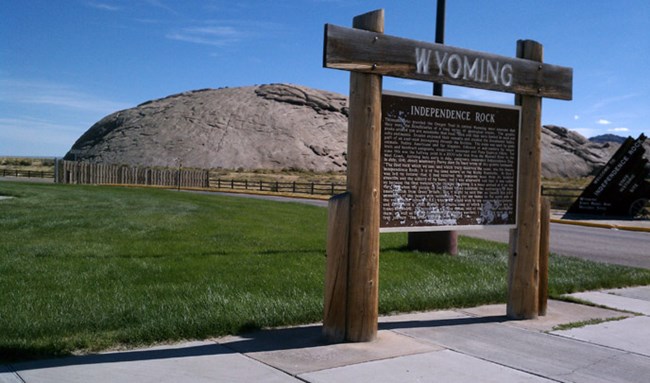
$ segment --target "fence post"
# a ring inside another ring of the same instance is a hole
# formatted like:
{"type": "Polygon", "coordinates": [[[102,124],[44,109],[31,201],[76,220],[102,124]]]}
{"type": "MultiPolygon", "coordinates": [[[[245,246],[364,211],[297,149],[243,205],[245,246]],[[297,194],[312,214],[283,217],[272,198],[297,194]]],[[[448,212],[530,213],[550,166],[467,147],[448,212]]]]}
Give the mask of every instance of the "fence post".
{"type": "Polygon", "coordinates": [[[311,185],[310,194],[313,195],[314,193],[314,184],[312,181],[311,185]]]}
{"type": "Polygon", "coordinates": [[[294,193],[295,195],[296,191],[296,183],[297,182],[293,181],[292,189],[292,193],[294,193]]]}

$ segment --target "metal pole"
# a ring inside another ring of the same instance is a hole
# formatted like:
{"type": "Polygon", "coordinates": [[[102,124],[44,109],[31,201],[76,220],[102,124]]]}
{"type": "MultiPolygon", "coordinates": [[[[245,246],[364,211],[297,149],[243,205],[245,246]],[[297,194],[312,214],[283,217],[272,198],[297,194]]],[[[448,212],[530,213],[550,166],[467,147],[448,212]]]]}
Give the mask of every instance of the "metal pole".
{"type": "MultiPolygon", "coordinates": [[[[408,249],[415,250],[438,253],[447,253],[453,255],[458,255],[457,240],[457,231],[437,231],[433,232],[408,232],[408,249]]],[[[435,42],[439,44],[444,44],[445,17],[445,0],[437,0],[436,31],[435,42]]],[[[443,84],[434,83],[433,88],[433,96],[443,96],[443,84]]]]}
{"type": "MultiPolygon", "coordinates": [[[[446,0],[437,0],[436,23],[435,43],[444,44],[445,24],[445,10],[446,0]]],[[[438,83],[434,83],[433,88],[433,96],[443,96],[443,84],[438,83]]]]}

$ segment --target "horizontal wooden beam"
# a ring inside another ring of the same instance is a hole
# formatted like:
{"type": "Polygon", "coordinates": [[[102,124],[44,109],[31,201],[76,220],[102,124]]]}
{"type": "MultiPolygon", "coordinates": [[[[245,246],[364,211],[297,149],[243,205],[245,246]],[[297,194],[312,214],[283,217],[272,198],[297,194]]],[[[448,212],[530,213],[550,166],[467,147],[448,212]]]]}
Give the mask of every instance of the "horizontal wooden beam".
{"type": "Polygon", "coordinates": [[[406,39],[369,31],[325,24],[324,67],[359,72],[477,88],[533,96],[572,100],[572,68],[551,65],[524,59],[502,56],[445,45],[406,39]]]}

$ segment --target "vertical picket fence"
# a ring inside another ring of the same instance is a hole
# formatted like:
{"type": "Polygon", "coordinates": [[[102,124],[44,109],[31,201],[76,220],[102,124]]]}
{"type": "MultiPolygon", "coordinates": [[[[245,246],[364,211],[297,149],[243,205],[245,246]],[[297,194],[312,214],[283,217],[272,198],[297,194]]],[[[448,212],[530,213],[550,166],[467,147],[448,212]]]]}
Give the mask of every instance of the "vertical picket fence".
{"type": "Polygon", "coordinates": [[[130,185],[145,185],[179,187],[190,187],[205,188],[209,187],[209,171],[203,169],[159,168],[131,166],[69,161],[61,161],[56,182],[66,184],[107,184],[130,185]]]}

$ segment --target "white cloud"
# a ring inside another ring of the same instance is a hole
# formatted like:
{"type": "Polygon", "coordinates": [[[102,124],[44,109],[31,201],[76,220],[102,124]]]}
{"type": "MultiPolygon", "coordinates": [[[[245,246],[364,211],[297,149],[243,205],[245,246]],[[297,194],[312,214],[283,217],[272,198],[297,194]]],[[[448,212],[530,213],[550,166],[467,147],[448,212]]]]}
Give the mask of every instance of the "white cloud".
{"type": "Polygon", "coordinates": [[[68,148],[70,148],[75,141],[86,128],[83,126],[76,126],[56,124],[40,119],[25,117],[20,117],[16,118],[0,118],[0,155],[43,155],[62,156],[68,148]]]}
{"type": "Polygon", "coordinates": [[[457,87],[451,88],[447,87],[450,91],[443,91],[444,96],[456,97],[476,101],[504,104],[514,104],[514,95],[507,93],[484,90],[480,89],[457,87]]]}
{"type": "Polygon", "coordinates": [[[627,100],[636,98],[640,95],[637,93],[631,93],[629,94],[625,94],[602,99],[591,106],[588,111],[590,112],[594,112],[613,104],[619,103],[627,100]]]}
{"type": "Polygon", "coordinates": [[[0,126],[4,132],[10,132],[17,136],[21,135],[27,132],[30,136],[37,132],[41,133],[44,132],[57,132],[78,133],[79,129],[83,129],[83,127],[67,125],[56,124],[45,120],[27,117],[19,117],[17,118],[0,118],[0,126]]]}
{"type": "Polygon", "coordinates": [[[617,128],[608,129],[609,132],[628,132],[629,130],[628,128],[624,127],[615,127],[617,128]]]}
{"type": "Polygon", "coordinates": [[[157,8],[162,9],[173,14],[177,14],[177,11],[160,0],[146,0],[146,4],[147,3],[151,6],[157,8]]]}
{"type": "Polygon", "coordinates": [[[165,36],[169,39],[192,43],[221,47],[240,43],[244,41],[259,38],[271,38],[286,31],[286,27],[280,24],[271,22],[238,20],[209,20],[196,25],[189,26],[172,31],[165,36]]]}
{"type": "Polygon", "coordinates": [[[218,46],[222,46],[239,42],[246,34],[230,26],[205,26],[203,27],[190,27],[182,29],[178,31],[167,34],[167,38],[175,40],[199,44],[218,46]]]}
{"type": "Polygon", "coordinates": [[[9,155],[62,155],[90,125],[104,115],[133,106],[128,104],[106,99],[79,89],[73,86],[57,82],[4,78],[0,77],[0,107],[8,112],[0,117],[0,152],[9,155]]]}
{"type": "Polygon", "coordinates": [[[576,121],[580,119],[580,116],[578,115],[574,115],[574,120],[576,120],[576,121]]]}
{"type": "Polygon", "coordinates": [[[389,77],[385,77],[383,85],[385,90],[399,91],[401,92],[423,94],[428,95],[432,95],[432,84],[427,82],[389,77]]]}
{"type": "Polygon", "coordinates": [[[604,119],[600,119],[596,121],[597,124],[602,125],[608,125],[612,123],[611,121],[604,119]]]}
{"type": "MultiPolygon", "coordinates": [[[[396,84],[407,87],[417,86],[421,86],[426,83],[421,82],[423,81],[412,80],[402,79],[398,79],[396,84]]],[[[432,88],[432,85],[429,85],[427,86],[432,88]]]]}
{"type": "Polygon", "coordinates": [[[99,2],[88,2],[87,5],[94,8],[107,11],[118,11],[122,9],[121,7],[110,4],[99,2]]]}
{"type": "MultiPolygon", "coordinates": [[[[490,103],[505,104],[514,105],[514,96],[507,93],[483,90],[482,89],[466,88],[457,86],[445,85],[443,88],[443,97],[490,103]]],[[[428,95],[432,95],[433,87],[433,83],[424,81],[410,80],[386,77],[384,79],[384,89],[391,90],[428,95]]]]}
{"type": "Polygon", "coordinates": [[[599,131],[595,129],[589,128],[575,128],[571,130],[573,130],[584,136],[588,138],[593,137],[597,135],[602,134],[602,131],[599,131]]]}
{"type": "Polygon", "coordinates": [[[6,79],[0,79],[0,101],[5,102],[28,104],[48,105],[60,108],[81,110],[83,111],[101,113],[107,113],[130,107],[133,105],[108,100],[80,91],[69,85],[45,81],[20,80],[6,79]]]}

